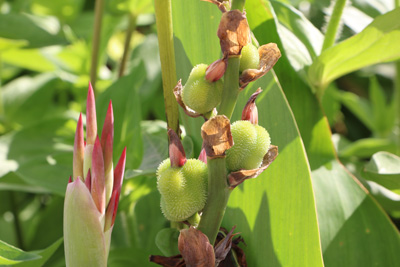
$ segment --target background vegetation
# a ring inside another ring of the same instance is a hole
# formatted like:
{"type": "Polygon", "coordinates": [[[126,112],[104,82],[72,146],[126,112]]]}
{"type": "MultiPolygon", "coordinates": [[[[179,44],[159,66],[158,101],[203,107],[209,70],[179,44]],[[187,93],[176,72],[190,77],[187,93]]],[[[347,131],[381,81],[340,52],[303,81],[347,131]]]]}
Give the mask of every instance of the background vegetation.
{"type": "MultiPolygon", "coordinates": [[[[282,1],[246,0],[246,13],[252,31],[260,45],[271,42],[277,43],[283,55],[271,72],[242,92],[233,118],[237,120],[248,97],[260,86],[264,91],[257,100],[261,125],[269,131],[273,144],[279,147],[280,154],[268,170],[259,177],[244,184],[234,191],[230,199],[223,224],[227,229],[236,224],[247,245],[243,246],[250,266],[400,266],[400,241],[398,228],[400,221],[400,78],[400,15],[399,0],[367,0],[337,1],[335,6],[328,1],[282,1]]],[[[112,241],[109,266],[149,266],[149,254],[161,254],[162,242],[155,243],[157,232],[169,226],[159,210],[160,196],[156,189],[155,169],[168,153],[159,51],[153,0],[123,0],[105,1],[99,38],[94,38],[95,24],[95,2],[86,0],[1,0],[0,5],[0,216],[0,265],[33,266],[63,266],[62,224],[64,196],[68,179],[72,172],[73,139],[79,112],[84,112],[88,81],[92,81],[95,87],[99,122],[103,123],[109,99],[113,101],[115,121],[114,163],[124,147],[128,147],[125,180],[112,241]]],[[[185,82],[192,67],[200,63],[210,64],[220,57],[219,41],[216,34],[221,12],[212,4],[198,0],[173,0],[172,5],[176,76],[185,82]]],[[[181,125],[185,133],[184,144],[188,156],[197,157],[201,147],[200,127],[203,120],[187,118],[181,114],[181,125]]]]}

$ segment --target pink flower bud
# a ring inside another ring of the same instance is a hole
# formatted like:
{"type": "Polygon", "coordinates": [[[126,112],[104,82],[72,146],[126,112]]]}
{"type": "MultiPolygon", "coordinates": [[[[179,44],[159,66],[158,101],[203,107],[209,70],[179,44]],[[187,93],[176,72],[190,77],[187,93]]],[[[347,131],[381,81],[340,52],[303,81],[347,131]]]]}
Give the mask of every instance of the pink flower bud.
{"type": "Polygon", "coordinates": [[[86,117],[86,140],[87,144],[94,144],[96,139],[97,133],[97,127],[96,110],[94,94],[93,89],[91,83],[89,83],[88,95],[87,96],[86,117]]]}
{"type": "Polygon", "coordinates": [[[182,167],[186,162],[186,157],[184,149],[179,137],[178,136],[173,129],[168,129],[169,143],[169,153],[171,165],[173,167],[182,167]]]}
{"type": "Polygon", "coordinates": [[[258,124],[258,110],[256,106],[255,101],[257,97],[262,91],[259,87],[256,92],[252,94],[245,106],[242,113],[242,120],[247,120],[251,122],[253,124],[258,124]]]}
{"type": "Polygon", "coordinates": [[[227,60],[223,58],[216,61],[209,65],[206,70],[206,74],[205,78],[210,82],[215,82],[222,78],[226,70],[227,66],[227,60]]]}

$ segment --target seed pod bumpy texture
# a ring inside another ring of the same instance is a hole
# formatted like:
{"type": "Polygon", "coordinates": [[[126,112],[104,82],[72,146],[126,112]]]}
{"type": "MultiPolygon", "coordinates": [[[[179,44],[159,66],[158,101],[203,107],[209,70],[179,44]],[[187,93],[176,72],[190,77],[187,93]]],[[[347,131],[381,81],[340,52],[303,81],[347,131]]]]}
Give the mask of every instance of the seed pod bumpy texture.
{"type": "Polygon", "coordinates": [[[232,124],[231,129],[234,145],[230,149],[226,151],[226,159],[227,167],[230,172],[242,169],[248,170],[260,167],[264,156],[267,152],[270,145],[270,137],[268,132],[261,126],[253,124],[248,121],[237,121],[232,124]]]}
{"type": "Polygon", "coordinates": [[[205,64],[199,64],[193,68],[187,81],[182,91],[182,100],[186,106],[200,114],[204,114],[210,111],[218,105],[221,101],[222,91],[223,85],[221,80],[214,82],[210,82],[205,79],[205,73],[208,66],[205,64]]]}
{"type": "Polygon", "coordinates": [[[247,69],[258,69],[259,67],[259,55],[258,48],[251,44],[248,44],[242,48],[241,53],[240,64],[239,68],[240,72],[242,72],[247,69]]]}
{"type": "Polygon", "coordinates": [[[169,221],[184,221],[203,208],[206,201],[208,182],[208,174],[207,165],[202,161],[195,159],[188,159],[186,163],[181,167],[171,168],[170,159],[165,159],[159,166],[157,172],[157,186],[161,196],[161,208],[164,215],[169,221]]]}

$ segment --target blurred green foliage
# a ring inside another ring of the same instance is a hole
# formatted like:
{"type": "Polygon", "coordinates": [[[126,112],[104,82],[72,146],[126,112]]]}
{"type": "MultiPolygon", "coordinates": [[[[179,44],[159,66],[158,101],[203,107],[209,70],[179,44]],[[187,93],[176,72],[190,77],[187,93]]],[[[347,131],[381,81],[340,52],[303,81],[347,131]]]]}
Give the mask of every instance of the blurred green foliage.
{"type": "MultiPolygon", "coordinates": [[[[283,1],[246,0],[246,11],[250,26],[258,43],[276,42],[283,54],[271,74],[243,92],[238,104],[238,110],[257,85],[263,88],[265,93],[258,102],[262,124],[270,131],[273,144],[278,144],[281,154],[272,169],[253,183],[236,189],[227,210],[224,226],[238,225],[249,247],[244,248],[250,263],[259,267],[268,260],[271,266],[291,265],[294,261],[303,266],[321,266],[321,253],[325,266],[399,266],[400,236],[397,228],[400,224],[399,168],[400,144],[400,36],[399,7],[391,0],[351,0],[345,7],[336,45],[323,51],[324,29],[332,10],[330,1],[283,1]]],[[[73,137],[79,113],[84,112],[90,69],[94,19],[94,1],[84,0],[53,1],[49,0],[1,0],[0,8],[0,265],[39,266],[64,266],[62,239],[62,221],[63,197],[72,167],[73,137]]],[[[176,235],[165,230],[169,225],[161,213],[159,206],[160,197],[156,189],[155,170],[159,163],[168,156],[164,104],[153,0],[106,0],[101,34],[98,79],[95,85],[99,124],[103,122],[109,99],[113,100],[115,123],[115,163],[123,148],[127,146],[127,169],[112,241],[109,266],[150,266],[148,254],[172,253],[167,241],[160,240],[160,236],[176,235]],[[131,18],[135,18],[135,27],[128,46],[129,56],[123,78],[118,75],[124,50],[126,34],[131,18]]],[[[199,63],[211,63],[221,55],[216,34],[220,12],[213,5],[195,0],[173,2],[174,39],[178,76],[185,82],[192,66],[199,63]]],[[[197,157],[201,146],[200,131],[201,119],[191,120],[181,117],[186,155],[197,157]]]]}

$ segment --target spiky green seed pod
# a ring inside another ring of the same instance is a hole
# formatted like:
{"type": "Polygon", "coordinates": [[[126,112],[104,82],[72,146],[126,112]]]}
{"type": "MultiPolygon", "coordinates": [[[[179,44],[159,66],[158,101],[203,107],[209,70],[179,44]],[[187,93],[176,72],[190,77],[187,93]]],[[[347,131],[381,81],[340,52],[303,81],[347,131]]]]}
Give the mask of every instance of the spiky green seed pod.
{"type": "Polygon", "coordinates": [[[260,168],[264,156],[267,152],[270,145],[270,137],[268,132],[263,127],[256,124],[253,124],[249,121],[237,121],[232,124],[231,129],[234,145],[230,149],[226,151],[226,160],[228,171],[237,171],[241,169],[247,169],[245,170],[260,168]]]}
{"type": "Polygon", "coordinates": [[[210,82],[205,79],[207,64],[199,64],[193,68],[187,81],[182,91],[182,100],[186,106],[200,114],[204,114],[213,110],[221,101],[223,84],[221,80],[214,82],[210,82]]]}
{"type": "Polygon", "coordinates": [[[240,64],[239,68],[240,72],[242,72],[247,69],[258,69],[259,65],[259,55],[258,48],[256,47],[250,43],[242,48],[241,53],[240,64]]]}
{"type": "Polygon", "coordinates": [[[208,182],[208,174],[207,165],[202,161],[195,159],[188,159],[182,167],[171,167],[170,159],[168,158],[159,165],[157,172],[157,186],[161,196],[161,208],[164,215],[169,221],[184,221],[204,207],[206,201],[208,182]]]}

